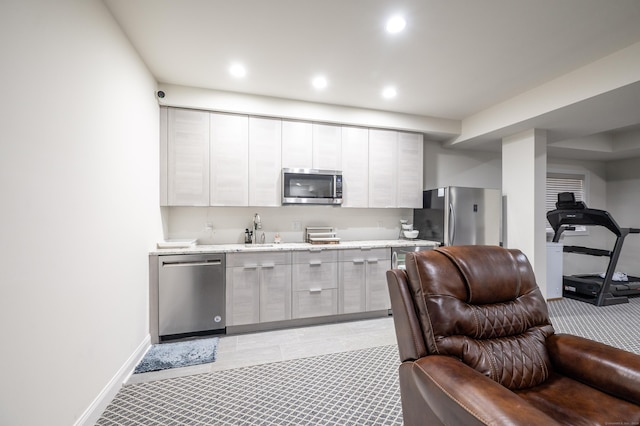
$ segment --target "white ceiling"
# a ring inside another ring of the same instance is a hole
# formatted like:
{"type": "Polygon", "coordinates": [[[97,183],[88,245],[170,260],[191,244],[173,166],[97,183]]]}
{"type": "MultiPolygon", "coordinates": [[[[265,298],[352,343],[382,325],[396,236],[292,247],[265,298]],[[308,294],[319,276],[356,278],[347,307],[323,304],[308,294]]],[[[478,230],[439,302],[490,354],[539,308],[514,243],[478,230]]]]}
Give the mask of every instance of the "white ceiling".
{"type": "MultiPolygon", "coordinates": [[[[163,83],[365,108],[460,120],[635,43],[640,41],[640,0],[421,0],[232,0],[105,0],[106,4],[157,80],[163,83]],[[402,33],[390,36],[384,29],[386,19],[397,12],[405,16],[408,25],[402,33]],[[228,68],[233,61],[243,62],[248,68],[248,75],[239,81],[229,75],[228,68]],[[330,84],[321,93],[311,87],[311,78],[319,72],[325,74],[330,84]],[[395,99],[387,100],[379,96],[384,85],[394,85],[399,93],[395,99]]],[[[559,117],[547,117],[558,127],[557,138],[570,138],[640,123],[640,111],[634,123],[615,118],[615,111],[605,120],[599,110],[597,119],[579,114],[582,134],[558,122],[559,117]]],[[[640,94],[636,87],[631,102],[640,94]]]]}

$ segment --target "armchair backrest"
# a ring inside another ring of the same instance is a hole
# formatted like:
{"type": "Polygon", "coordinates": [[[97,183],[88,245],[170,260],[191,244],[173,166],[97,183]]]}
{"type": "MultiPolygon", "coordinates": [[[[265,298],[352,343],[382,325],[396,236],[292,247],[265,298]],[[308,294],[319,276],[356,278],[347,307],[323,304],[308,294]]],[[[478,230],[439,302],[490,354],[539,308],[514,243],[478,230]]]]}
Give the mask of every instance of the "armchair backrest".
{"type": "Polygon", "coordinates": [[[496,246],[450,246],[427,251],[408,254],[406,261],[406,274],[409,288],[427,354],[436,354],[452,356],[510,389],[522,389],[540,384],[547,379],[550,367],[545,341],[554,331],[549,319],[546,303],[536,283],[534,273],[524,254],[518,250],[509,250],[496,246]]]}

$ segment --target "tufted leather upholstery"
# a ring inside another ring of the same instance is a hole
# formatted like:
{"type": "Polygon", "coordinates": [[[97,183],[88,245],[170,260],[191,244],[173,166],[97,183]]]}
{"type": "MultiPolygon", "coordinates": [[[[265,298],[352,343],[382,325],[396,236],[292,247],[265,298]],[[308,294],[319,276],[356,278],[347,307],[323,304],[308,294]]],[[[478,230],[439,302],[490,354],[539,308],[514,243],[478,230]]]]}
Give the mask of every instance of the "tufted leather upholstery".
{"type": "Polygon", "coordinates": [[[574,336],[556,335],[549,319],[546,303],[537,285],[530,264],[522,252],[494,246],[452,246],[407,255],[406,271],[392,270],[387,273],[400,356],[403,362],[399,370],[405,425],[422,424],[594,424],[621,422],[640,424],[640,356],[574,336]],[[606,411],[600,404],[606,402],[606,411]]]}

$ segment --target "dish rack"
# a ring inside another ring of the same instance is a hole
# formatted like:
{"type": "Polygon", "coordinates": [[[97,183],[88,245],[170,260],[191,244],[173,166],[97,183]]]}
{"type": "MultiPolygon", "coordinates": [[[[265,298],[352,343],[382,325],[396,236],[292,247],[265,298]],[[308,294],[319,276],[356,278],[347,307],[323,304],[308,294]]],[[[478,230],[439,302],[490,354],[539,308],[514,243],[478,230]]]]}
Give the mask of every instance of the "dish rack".
{"type": "Polygon", "coordinates": [[[340,238],[338,238],[334,227],[323,227],[317,226],[319,227],[306,227],[305,234],[305,241],[312,244],[337,244],[340,242],[340,238]]]}

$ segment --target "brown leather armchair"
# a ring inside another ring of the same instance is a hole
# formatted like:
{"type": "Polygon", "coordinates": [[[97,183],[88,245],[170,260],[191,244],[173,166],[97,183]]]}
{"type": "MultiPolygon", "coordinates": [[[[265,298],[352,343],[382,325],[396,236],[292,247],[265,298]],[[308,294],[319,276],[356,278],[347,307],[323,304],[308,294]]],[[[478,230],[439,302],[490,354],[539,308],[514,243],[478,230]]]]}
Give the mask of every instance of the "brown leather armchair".
{"type": "Polygon", "coordinates": [[[387,276],[401,363],[399,370],[404,425],[640,425],[640,356],[577,336],[555,333],[550,322],[546,303],[536,283],[532,268],[522,252],[494,246],[452,246],[407,255],[406,270],[389,270],[387,276]]]}

